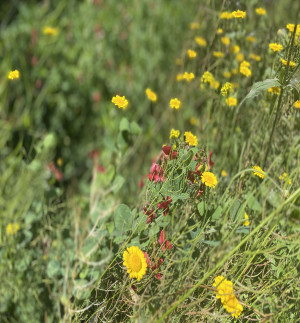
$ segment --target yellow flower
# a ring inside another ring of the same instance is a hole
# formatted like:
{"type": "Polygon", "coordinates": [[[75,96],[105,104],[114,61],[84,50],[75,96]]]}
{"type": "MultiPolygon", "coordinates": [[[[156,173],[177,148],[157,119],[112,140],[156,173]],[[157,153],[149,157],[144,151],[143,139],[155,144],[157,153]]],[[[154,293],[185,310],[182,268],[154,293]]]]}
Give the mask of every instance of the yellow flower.
{"type": "Polygon", "coordinates": [[[223,306],[226,311],[231,314],[234,318],[238,318],[243,310],[243,306],[239,303],[235,295],[233,295],[235,294],[231,295],[227,301],[223,303],[223,306]]]}
{"type": "Polygon", "coordinates": [[[247,77],[251,76],[252,74],[250,67],[250,63],[244,60],[240,65],[240,73],[246,76],[247,77]]]}
{"type": "Polygon", "coordinates": [[[112,98],[112,103],[113,103],[119,108],[126,109],[128,106],[128,100],[126,100],[125,96],[121,97],[118,95],[117,95],[112,98]]]}
{"type": "Polygon", "coordinates": [[[265,15],[266,14],[266,10],[265,9],[260,7],[261,8],[256,8],[255,10],[258,15],[265,15]]]}
{"type": "Polygon", "coordinates": [[[234,12],[233,10],[232,15],[234,18],[238,18],[239,20],[239,18],[244,19],[246,16],[246,12],[239,10],[235,11],[234,12]]]}
{"type": "Polygon", "coordinates": [[[145,92],[147,96],[150,101],[155,102],[157,101],[157,97],[156,93],[151,90],[152,89],[147,88],[145,92]]]}
{"type": "Polygon", "coordinates": [[[250,56],[250,58],[256,61],[261,61],[261,57],[258,55],[251,53],[250,56]]]}
{"type": "Polygon", "coordinates": [[[206,186],[215,188],[215,184],[216,186],[218,182],[217,181],[217,177],[211,172],[203,172],[202,177],[201,175],[202,184],[203,182],[206,186]]]}
{"type": "Polygon", "coordinates": [[[13,70],[15,71],[10,71],[8,75],[8,79],[12,79],[11,80],[15,79],[19,79],[20,75],[19,71],[17,70],[13,70]]]}
{"type": "Polygon", "coordinates": [[[192,30],[199,29],[200,28],[200,24],[196,22],[192,22],[191,24],[190,22],[190,29],[192,30]]]}
{"type": "Polygon", "coordinates": [[[294,105],[295,108],[300,108],[300,100],[296,100],[298,101],[295,101],[293,105],[294,105]]]}
{"type": "Polygon", "coordinates": [[[185,138],[185,142],[189,144],[191,146],[197,146],[198,144],[198,140],[196,136],[195,136],[190,132],[185,132],[184,134],[185,138]]]}
{"type": "Polygon", "coordinates": [[[176,98],[172,99],[171,99],[169,103],[170,107],[173,109],[179,109],[181,105],[181,101],[176,98]]]}
{"type": "Polygon", "coordinates": [[[206,73],[205,71],[201,78],[201,83],[207,83],[212,84],[214,80],[214,78],[212,74],[210,72],[206,71],[206,73]]]}
{"type": "Polygon", "coordinates": [[[230,97],[226,98],[226,103],[229,107],[233,107],[237,106],[237,99],[233,97],[230,97]]]}
{"type": "Polygon", "coordinates": [[[47,35],[56,36],[58,33],[58,28],[47,27],[47,26],[43,28],[43,34],[47,35]]]}
{"type": "Polygon", "coordinates": [[[197,44],[201,47],[205,47],[207,44],[207,42],[204,38],[200,37],[195,37],[195,40],[197,44]]]}
{"type": "Polygon", "coordinates": [[[228,46],[230,43],[230,38],[228,37],[223,37],[222,36],[221,41],[225,46],[228,46]]]}
{"type": "Polygon", "coordinates": [[[217,30],[217,34],[222,34],[223,33],[223,29],[222,28],[218,28],[217,30]]]}
{"type": "Polygon", "coordinates": [[[223,76],[226,78],[230,78],[232,74],[231,73],[230,71],[225,71],[224,73],[223,71],[223,76]]]}
{"type": "Polygon", "coordinates": [[[226,82],[221,89],[222,96],[226,96],[229,92],[233,92],[233,88],[231,83],[227,82],[226,82]]]}
{"type": "Polygon", "coordinates": [[[60,156],[57,160],[57,164],[58,166],[62,166],[63,164],[63,160],[60,156]]]}
{"type": "Polygon", "coordinates": [[[249,219],[248,221],[249,217],[248,214],[245,212],[244,218],[245,220],[243,223],[244,226],[249,226],[250,224],[249,219]]]}
{"type": "Polygon", "coordinates": [[[196,57],[197,55],[197,54],[194,50],[190,49],[187,50],[187,55],[188,55],[190,59],[191,57],[191,59],[196,57]]]}
{"type": "Polygon", "coordinates": [[[290,185],[292,184],[292,182],[287,173],[285,172],[279,176],[279,179],[282,180],[290,185]]]}
{"type": "Polygon", "coordinates": [[[239,53],[236,55],[236,59],[238,62],[242,62],[244,60],[244,56],[243,53],[239,53]]]}
{"type": "Polygon", "coordinates": [[[136,278],[139,282],[146,273],[147,269],[147,265],[146,260],[144,256],[144,253],[136,246],[132,246],[127,248],[128,249],[124,251],[123,256],[123,260],[124,260],[123,264],[127,269],[127,273],[131,274],[130,275],[130,278],[136,278]]]}
{"type": "Polygon", "coordinates": [[[231,46],[230,47],[230,52],[231,52],[235,54],[239,53],[240,51],[240,47],[237,45],[233,45],[231,46]]]}
{"type": "MultiPolygon", "coordinates": [[[[294,68],[296,64],[294,63],[296,62],[290,61],[289,63],[289,67],[290,65],[293,69],[294,68]]],[[[287,66],[287,61],[282,58],[281,61],[284,66],[287,66]]]]}
{"type": "Polygon", "coordinates": [[[226,55],[222,52],[220,51],[213,51],[213,56],[217,57],[218,58],[222,58],[226,55]]]}
{"type": "Polygon", "coordinates": [[[259,176],[257,177],[264,178],[265,176],[265,172],[258,166],[256,165],[252,167],[255,171],[254,170],[254,175],[259,176]]]}
{"type": "Polygon", "coordinates": [[[189,83],[193,78],[194,80],[195,76],[192,72],[190,73],[185,72],[183,75],[183,79],[184,79],[189,83]]]}
{"type": "Polygon", "coordinates": [[[252,43],[256,41],[256,38],[253,36],[247,36],[247,38],[246,38],[248,42],[252,43]]]}
{"type": "MultiPolygon", "coordinates": [[[[290,32],[291,33],[293,33],[294,32],[295,24],[287,24],[286,27],[290,32]]],[[[299,36],[300,32],[300,24],[298,24],[296,28],[296,36],[299,36]]]]}
{"type": "Polygon", "coordinates": [[[224,170],[221,171],[221,176],[223,177],[227,177],[228,175],[226,171],[224,170]]]}
{"type": "Polygon", "coordinates": [[[284,47],[280,44],[276,43],[270,43],[269,46],[269,48],[275,52],[278,52],[282,50],[283,48],[284,47]]]}
{"type": "Polygon", "coordinates": [[[179,130],[171,129],[170,134],[170,139],[174,138],[178,138],[180,135],[180,131],[179,130]]]}
{"type": "Polygon", "coordinates": [[[269,93],[273,93],[277,95],[281,94],[280,93],[280,88],[276,86],[272,86],[274,87],[270,87],[268,90],[269,93]]]}
{"type": "Polygon", "coordinates": [[[220,84],[221,83],[216,80],[212,80],[214,81],[210,84],[211,88],[215,89],[216,90],[219,88],[220,84]]]}
{"type": "Polygon", "coordinates": [[[180,74],[177,74],[176,78],[177,82],[179,82],[183,80],[183,74],[179,73],[180,74]]]}
{"type": "Polygon", "coordinates": [[[232,19],[233,15],[232,17],[232,13],[224,11],[224,12],[221,13],[220,18],[221,19],[228,19],[226,20],[232,19]]]}
{"type": "Polygon", "coordinates": [[[20,227],[19,223],[9,223],[6,227],[6,234],[9,235],[14,235],[19,231],[20,227]]]}

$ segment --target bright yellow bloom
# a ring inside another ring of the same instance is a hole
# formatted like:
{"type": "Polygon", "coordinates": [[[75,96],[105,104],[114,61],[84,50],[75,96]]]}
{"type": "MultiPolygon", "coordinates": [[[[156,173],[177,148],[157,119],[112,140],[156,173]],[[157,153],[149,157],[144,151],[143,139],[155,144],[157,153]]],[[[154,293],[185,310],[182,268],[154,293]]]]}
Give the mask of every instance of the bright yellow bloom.
{"type": "Polygon", "coordinates": [[[198,145],[198,141],[197,137],[190,132],[185,132],[184,134],[185,138],[185,142],[189,144],[191,146],[196,146],[198,145]]]}
{"type": "Polygon", "coordinates": [[[17,70],[13,70],[15,71],[10,71],[8,75],[8,79],[12,79],[11,80],[15,79],[19,79],[20,75],[19,71],[17,70]]]}
{"type": "Polygon", "coordinates": [[[195,126],[198,125],[198,121],[195,117],[191,117],[189,121],[190,121],[190,124],[195,126]]]}
{"type": "Polygon", "coordinates": [[[238,53],[236,56],[237,63],[238,62],[242,62],[244,59],[245,58],[243,53],[238,53]]]}
{"type": "Polygon", "coordinates": [[[220,18],[221,19],[228,19],[226,20],[232,19],[233,15],[232,17],[232,13],[224,11],[224,12],[221,13],[220,18]]]}
{"type": "Polygon", "coordinates": [[[223,306],[226,311],[231,314],[234,318],[238,318],[243,310],[243,306],[239,303],[235,295],[233,295],[235,294],[231,295],[227,301],[223,303],[223,306]]]}
{"type": "Polygon", "coordinates": [[[256,8],[255,10],[258,15],[266,15],[266,10],[265,9],[260,7],[261,8],[256,8]]]}
{"type": "Polygon", "coordinates": [[[212,74],[210,72],[206,71],[206,73],[205,71],[201,78],[201,83],[207,83],[212,84],[214,80],[214,78],[212,74]]]}
{"type": "Polygon", "coordinates": [[[225,71],[224,73],[223,71],[223,76],[226,78],[230,78],[232,74],[231,73],[230,71],[225,71]]]}
{"type": "Polygon", "coordinates": [[[123,256],[123,260],[124,260],[123,264],[127,269],[127,273],[131,274],[130,275],[130,278],[136,278],[139,282],[146,273],[147,269],[147,265],[146,260],[144,256],[144,253],[136,246],[132,246],[127,248],[128,249],[124,251],[123,256]]]}
{"type": "Polygon", "coordinates": [[[20,227],[19,223],[8,223],[8,225],[6,227],[6,234],[9,235],[14,235],[19,231],[20,227]]]}
{"type": "Polygon", "coordinates": [[[251,53],[250,56],[251,59],[257,61],[261,61],[261,57],[260,56],[253,53],[251,53]]]}
{"type": "Polygon", "coordinates": [[[218,28],[217,30],[217,34],[222,34],[223,33],[223,29],[222,28],[218,28]]]}
{"type": "Polygon", "coordinates": [[[215,188],[215,187],[217,184],[218,183],[217,178],[212,172],[203,172],[202,177],[201,175],[201,180],[206,186],[215,188]]]}
{"type": "Polygon", "coordinates": [[[152,89],[147,88],[145,92],[147,96],[150,101],[155,102],[157,101],[157,97],[156,93],[151,90],[152,89]]]}
{"type": "Polygon", "coordinates": [[[240,51],[240,47],[237,45],[233,45],[231,46],[230,47],[230,52],[231,52],[235,54],[239,53],[240,51]]]}
{"type": "MultiPolygon", "coordinates": [[[[295,24],[287,24],[286,27],[290,32],[291,33],[293,33],[294,32],[295,24]]],[[[300,24],[298,24],[296,28],[296,36],[299,36],[300,32],[300,24]]]]}
{"type": "Polygon", "coordinates": [[[213,51],[213,56],[219,58],[223,58],[225,55],[223,52],[219,51],[213,51]]]}
{"type": "Polygon", "coordinates": [[[224,170],[221,171],[221,176],[223,177],[227,177],[228,175],[226,171],[224,170]]]}
{"type": "Polygon", "coordinates": [[[193,74],[192,72],[190,73],[185,72],[183,75],[183,79],[185,79],[188,83],[195,78],[194,72],[193,74]]]}
{"type": "Polygon", "coordinates": [[[226,98],[226,103],[229,107],[233,107],[237,106],[237,99],[233,97],[230,97],[226,98]]]}
{"type": "Polygon", "coordinates": [[[179,73],[180,74],[177,74],[176,78],[177,82],[179,82],[183,80],[183,74],[179,73]]]}
{"type": "Polygon", "coordinates": [[[300,100],[298,100],[294,102],[294,107],[296,108],[300,108],[300,100]]]}
{"type": "Polygon", "coordinates": [[[188,55],[190,59],[195,58],[197,55],[196,51],[192,50],[193,49],[188,49],[187,51],[187,55],[188,55]]]}
{"type": "Polygon", "coordinates": [[[205,47],[207,44],[207,42],[204,38],[200,37],[195,37],[195,40],[197,44],[201,47],[205,47]]]}
{"type": "Polygon", "coordinates": [[[246,16],[246,12],[239,10],[235,11],[234,12],[233,10],[232,15],[234,18],[238,18],[239,20],[239,18],[244,19],[246,16]]]}
{"type": "Polygon", "coordinates": [[[170,139],[174,138],[178,138],[180,135],[180,131],[179,130],[171,129],[170,134],[170,139]]]}
{"type": "MultiPolygon", "coordinates": [[[[294,68],[296,64],[295,63],[294,61],[290,61],[289,63],[289,67],[290,65],[293,69],[294,68]]],[[[287,66],[287,61],[282,58],[281,61],[284,66],[287,66]]]]}
{"type": "Polygon", "coordinates": [[[264,178],[265,174],[265,172],[258,166],[256,165],[252,167],[255,171],[254,170],[254,175],[255,175],[261,178],[264,178]]]}
{"type": "Polygon", "coordinates": [[[240,73],[246,76],[247,77],[251,76],[252,74],[250,67],[250,63],[244,60],[240,65],[240,73]]]}
{"type": "Polygon", "coordinates": [[[47,27],[47,26],[43,28],[43,34],[47,35],[56,36],[58,33],[58,28],[47,27]]]}
{"type": "Polygon", "coordinates": [[[128,100],[126,100],[125,96],[121,97],[118,95],[117,95],[112,98],[112,103],[113,103],[119,108],[126,109],[128,106],[128,100]]]}
{"type": "Polygon", "coordinates": [[[253,36],[247,36],[247,38],[246,38],[248,42],[252,43],[256,41],[256,38],[253,36]]]}
{"type": "Polygon", "coordinates": [[[200,28],[200,24],[197,22],[194,22],[190,23],[190,29],[192,30],[199,29],[200,28]]]}
{"type": "Polygon", "coordinates": [[[280,94],[280,88],[276,86],[272,86],[274,87],[270,87],[268,90],[269,93],[272,93],[278,95],[280,94]]]}
{"type": "Polygon", "coordinates": [[[280,44],[276,43],[270,43],[269,46],[269,48],[275,52],[278,52],[282,50],[283,48],[284,47],[280,44]]]}
{"type": "Polygon", "coordinates": [[[225,46],[228,46],[230,43],[230,38],[228,37],[223,37],[222,36],[221,41],[225,46]]]}
{"type": "Polygon", "coordinates": [[[245,212],[244,218],[245,220],[243,223],[244,226],[249,226],[250,223],[248,219],[249,219],[249,217],[247,213],[245,212]]]}
{"type": "Polygon", "coordinates": [[[226,82],[221,89],[222,96],[225,96],[231,92],[233,92],[233,88],[231,83],[227,82],[226,82]]]}
{"type": "Polygon", "coordinates": [[[171,99],[169,103],[169,104],[172,109],[176,109],[176,110],[180,108],[181,104],[181,101],[176,98],[172,99],[171,99]]]}

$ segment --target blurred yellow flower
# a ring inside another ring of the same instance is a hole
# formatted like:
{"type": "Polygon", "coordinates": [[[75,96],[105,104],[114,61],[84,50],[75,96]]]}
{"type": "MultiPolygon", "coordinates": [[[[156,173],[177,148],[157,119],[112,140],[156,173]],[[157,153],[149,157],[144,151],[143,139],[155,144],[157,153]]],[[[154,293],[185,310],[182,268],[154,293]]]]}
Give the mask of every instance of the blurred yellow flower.
{"type": "Polygon", "coordinates": [[[225,71],[224,73],[223,71],[223,76],[226,78],[230,78],[232,74],[231,73],[230,71],[225,71]]]}
{"type": "Polygon", "coordinates": [[[250,67],[250,63],[249,62],[244,60],[240,65],[240,73],[246,76],[247,77],[251,76],[252,74],[250,67]]]}
{"type": "Polygon", "coordinates": [[[248,42],[252,43],[256,41],[256,38],[253,36],[247,36],[247,38],[246,38],[248,42]]]}
{"type": "Polygon", "coordinates": [[[232,107],[238,106],[237,105],[237,99],[233,97],[228,97],[227,99],[226,97],[226,102],[227,106],[232,107]]]}
{"type": "Polygon", "coordinates": [[[243,223],[244,226],[249,226],[250,223],[248,219],[249,219],[249,217],[247,213],[245,212],[244,218],[245,220],[243,223]]]}
{"type": "Polygon", "coordinates": [[[184,73],[182,78],[186,80],[188,83],[195,78],[194,72],[193,74],[192,72],[190,73],[186,72],[184,73]]]}
{"type": "Polygon", "coordinates": [[[283,48],[284,47],[280,44],[276,43],[270,43],[269,46],[269,48],[275,52],[278,52],[282,50],[283,48]]]}
{"type": "Polygon", "coordinates": [[[217,30],[217,34],[222,34],[223,33],[223,29],[222,28],[218,28],[217,30]]]}
{"type": "Polygon", "coordinates": [[[58,166],[62,166],[63,164],[63,160],[60,156],[57,160],[57,164],[58,166]]]}
{"type": "Polygon", "coordinates": [[[221,176],[223,177],[227,177],[228,176],[227,172],[223,169],[221,172],[221,176]]]}
{"type": "Polygon", "coordinates": [[[292,182],[287,173],[285,172],[279,176],[279,179],[282,180],[290,185],[292,184],[292,182]]]}
{"type": "Polygon", "coordinates": [[[155,102],[157,101],[157,97],[156,93],[151,90],[152,89],[147,88],[145,92],[147,96],[150,101],[155,102]]]}
{"type": "Polygon", "coordinates": [[[14,235],[19,231],[20,227],[19,223],[8,223],[8,225],[6,227],[6,234],[9,235],[14,235]]]}
{"type": "Polygon", "coordinates": [[[196,51],[192,50],[193,49],[188,49],[187,52],[188,57],[191,58],[191,59],[196,57],[197,55],[196,51]]]}
{"type": "Polygon", "coordinates": [[[180,135],[180,131],[179,130],[171,129],[170,134],[170,138],[169,136],[170,139],[174,138],[178,138],[180,135]]]}
{"type": "Polygon", "coordinates": [[[17,70],[13,70],[15,71],[10,71],[8,75],[8,79],[12,79],[11,80],[15,79],[19,79],[20,75],[19,71],[17,70]]]}
{"type": "Polygon", "coordinates": [[[296,108],[300,108],[300,100],[298,100],[294,102],[294,107],[296,108]]]}
{"type": "Polygon", "coordinates": [[[230,38],[228,37],[223,37],[222,36],[221,41],[225,46],[228,46],[230,43],[230,38]]]}
{"type": "Polygon", "coordinates": [[[261,57],[260,56],[253,53],[251,53],[250,56],[251,59],[257,61],[261,61],[261,57]]]}
{"type": "Polygon", "coordinates": [[[225,55],[223,52],[219,51],[213,51],[213,56],[217,58],[223,58],[225,55]]]}
{"type": "Polygon", "coordinates": [[[255,11],[258,15],[266,15],[266,10],[265,9],[260,7],[261,8],[256,8],[255,11]]]}
{"type": "Polygon", "coordinates": [[[238,18],[239,20],[239,18],[244,19],[246,16],[246,12],[239,10],[235,11],[234,12],[233,10],[232,15],[234,18],[238,18]]]}
{"type": "MultiPolygon", "coordinates": [[[[290,65],[293,69],[294,68],[296,64],[295,63],[294,61],[290,61],[289,63],[289,67],[290,65]]],[[[282,58],[281,61],[284,66],[287,66],[287,61],[282,58]]]]}
{"type": "Polygon", "coordinates": [[[183,64],[183,60],[180,58],[176,58],[175,63],[175,64],[179,66],[183,64]]]}
{"type": "Polygon", "coordinates": [[[245,57],[244,57],[243,53],[238,53],[236,56],[237,63],[238,62],[242,62],[243,61],[245,57]]]}
{"type": "Polygon", "coordinates": [[[207,44],[207,42],[204,38],[200,37],[195,37],[195,40],[197,44],[201,47],[205,47],[207,44]]]}
{"type": "Polygon", "coordinates": [[[276,86],[272,86],[274,87],[270,87],[268,90],[269,93],[272,93],[278,95],[280,94],[280,88],[276,86]]]}
{"type": "Polygon", "coordinates": [[[198,141],[197,137],[190,132],[185,132],[184,134],[185,138],[185,142],[189,144],[191,146],[196,146],[198,145],[198,141]]]}
{"type": "Polygon", "coordinates": [[[183,80],[183,74],[179,73],[180,74],[177,74],[176,78],[177,82],[179,82],[183,80]]]}
{"type": "Polygon", "coordinates": [[[126,109],[128,106],[128,100],[126,100],[125,96],[121,97],[118,95],[117,95],[112,98],[112,103],[113,103],[120,109],[126,109]]]}
{"type": "Polygon", "coordinates": [[[240,47],[237,45],[233,45],[231,46],[230,47],[230,52],[231,52],[235,54],[239,53],[240,51],[240,47]]]}
{"type": "Polygon", "coordinates": [[[221,92],[222,96],[225,96],[231,92],[233,92],[233,88],[231,83],[227,82],[226,82],[221,89],[221,92]]]}
{"type": "Polygon", "coordinates": [[[176,109],[176,110],[180,108],[181,106],[181,101],[176,98],[170,100],[169,104],[172,109],[176,109]]]}
{"type": "Polygon", "coordinates": [[[225,11],[221,13],[220,18],[221,19],[228,19],[226,20],[232,19],[233,15],[232,17],[232,13],[225,11]]]}
{"type": "Polygon", "coordinates": [[[200,24],[197,22],[194,22],[190,23],[190,29],[192,30],[199,29],[200,28],[200,24]]]}
{"type": "Polygon", "coordinates": [[[189,119],[191,125],[195,125],[194,126],[198,125],[198,120],[194,117],[190,117],[190,121],[189,119]]]}
{"type": "Polygon", "coordinates": [[[58,28],[54,28],[46,26],[43,29],[43,34],[46,35],[56,36],[58,33],[58,28]]]}
{"type": "Polygon", "coordinates": [[[257,165],[256,165],[252,167],[254,170],[254,175],[259,176],[257,177],[264,178],[265,176],[265,172],[257,165]]]}

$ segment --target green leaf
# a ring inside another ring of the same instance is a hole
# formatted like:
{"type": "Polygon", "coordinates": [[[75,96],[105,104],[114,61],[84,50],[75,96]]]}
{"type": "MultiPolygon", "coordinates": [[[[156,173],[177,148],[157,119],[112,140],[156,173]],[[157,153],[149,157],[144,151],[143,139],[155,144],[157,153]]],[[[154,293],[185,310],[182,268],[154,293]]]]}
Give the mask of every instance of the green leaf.
{"type": "Polygon", "coordinates": [[[117,193],[122,187],[125,181],[124,177],[120,176],[122,175],[117,175],[113,182],[113,186],[112,184],[113,190],[111,190],[115,193],[117,193]]]}
{"type": "Polygon", "coordinates": [[[204,214],[204,201],[201,201],[197,206],[197,208],[201,216],[205,215],[204,214]]]}
{"type": "Polygon", "coordinates": [[[131,121],[130,128],[130,132],[134,135],[139,135],[142,131],[142,130],[138,124],[134,121],[132,123],[131,121]]]}
{"type": "Polygon", "coordinates": [[[127,118],[123,117],[120,123],[120,124],[119,128],[121,132],[126,131],[130,132],[130,126],[129,122],[127,118]]]}
{"type": "Polygon", "coordinates": [[[212,220],[218,220],[220,217],[222,213],[222,209],[219,205],[216,210],[214,212],[212,216],[212,220]]]}
{"type": "Polygon", "coordinates": [[[253,194],[249,192],[247,195],[247,204],[250,209],[254,211],[260,211],[258,212],[262,211],[262,209],[261,205],[253,195],[253,194]]]}
{"type": "Polygon", "coordinates": [[[131,211],[128,206],[124,204],[120,204],[115,210],[114,215],[114,221],[116,230],[123,232],[124,232],[128,231],[131,227],[132,219],[132,215],[131,211]]]}

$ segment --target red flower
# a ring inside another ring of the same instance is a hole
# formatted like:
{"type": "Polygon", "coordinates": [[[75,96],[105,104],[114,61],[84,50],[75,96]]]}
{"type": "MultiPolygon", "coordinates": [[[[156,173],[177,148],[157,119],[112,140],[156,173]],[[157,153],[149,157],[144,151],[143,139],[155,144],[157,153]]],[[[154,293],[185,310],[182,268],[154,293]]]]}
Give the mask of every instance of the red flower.
{"type": "Polygon", "coordinates": [[[148,174],[148,177],[150,181],[155,181],[156,184],[159,181],[164,182],[165,180],[165,178],[163,176],[163,170],[157,163],[153,163],[151,167],[150,174],[148,174]]]}
{"type": "Polygon", "coordinates": [[[144,185],[144,175],[140,180],[138,184],[139,188],[142,188],[144,185]]]}
{"type": "Polygon", "coordinates": [[[172,201],[171,197],[170,196],[166,196],[168,197],[160,203],[158,203],[158,207],[159,209],[163,209],[163,212],[165,216],[166,216],[169,211],[169,205],[172,201]]]}
{"type": "Polygon", "coordinates": [[[160,234],[160,237],[158,241],[161,246],[163,252],[165,252],[166,249],[170,249],[172,248],[172,244],[168,241],[166,240],[164,230],[162,230],[160,234]]]}
{"type": "Polygon", "coordinates": [[[105,172],[105,168],[100,164],[98,164],[97,168],[98,172],[103,173],[105,172]]]}
{"type": "MultiPolygon", "coordinates": [[[[149,268],[153,271],[152,272],[156,270],[157,269],[159,269],[163,262],[163,260],[161,257],[158,262],[153,262],[151,263],[150,259],[147,253],[148,252],[144,252],[144,257],[145,257],[148,268],[149,268]]],[[[156,277],[160,280],[162,276],[160,275],[162,274],[158,273],[157,272],[156,277]]]]}
{"type": "Polygon", "coordinates": [[[99,155],[99,150],[97,149],[95,149],[93,150],[88,153],[88,157],[94,160],[94,159],[98,159],[99,155]]]}
{"type": "Polygon", "coordinates": [[[147,224],[152,223],[152,222],[156,217],[155,212],[154,214],[154,210],[153,206],[150,210],[148,206],[144,206],[143,209],[143,214],[149,215],[148,216],[148,217],[146,221],[147,224]]]}
{"type": "Polygon", "coordinates": [[[213,152],[214,151],[210,150],[208,160],[208,169],[210,169],[214,164],[214,163],[211,158],[213,152]]]}
{"type": "Polygon", "coordinates": [[[163,154],[166,159],[168,159],[169,156],[171,160],[176,158],[178,154],[178,152],[174,151],[172,151],[171,147],[172,146],[163,146],[162,149],[163,154]],[[172,155],[171,153],[172,152],[172,155]]]}

